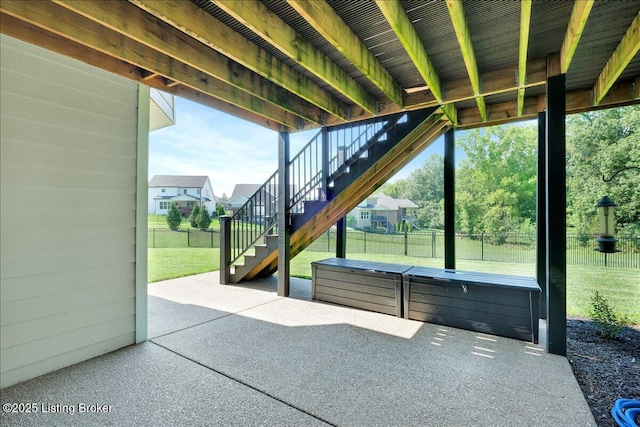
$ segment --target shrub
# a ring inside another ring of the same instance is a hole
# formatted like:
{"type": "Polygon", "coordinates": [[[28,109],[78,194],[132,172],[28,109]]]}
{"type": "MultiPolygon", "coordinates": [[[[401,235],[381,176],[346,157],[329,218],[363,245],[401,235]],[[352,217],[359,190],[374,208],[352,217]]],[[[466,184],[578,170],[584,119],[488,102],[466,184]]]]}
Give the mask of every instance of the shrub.
{"type": "Polygon", "coordinates": [[[619,318],[614,311],[607,300],[596,291],[592,297],[592,318],[599,333],[603,338],[612,339],[618,338],[621,334],[627,322],[626,318],[619,318]]]}
{"type": "Polygon", "coordinates": [[[198,215],[197,220],[197,224],[200,229],[207,229],[211,223],[211,219],[208,211],[206,207],[207,206],[202,206],[198,215]]]}
{"type": "Polygon", "coordinates": [[[181,213],[178,208],[176,203],[172,203],[168,212],[166,219],[168,225],[171,230],[176,231],[178,230],[181,224],[182,220],[181,213]]]}
{"type": "Polygon", "coordinates": [[[191,225],[191,227],[196,228],[198,227],[198,217],[200,212],[200,208],[199,205],[195,205],[192,210],[188,219],[191,225]]]}

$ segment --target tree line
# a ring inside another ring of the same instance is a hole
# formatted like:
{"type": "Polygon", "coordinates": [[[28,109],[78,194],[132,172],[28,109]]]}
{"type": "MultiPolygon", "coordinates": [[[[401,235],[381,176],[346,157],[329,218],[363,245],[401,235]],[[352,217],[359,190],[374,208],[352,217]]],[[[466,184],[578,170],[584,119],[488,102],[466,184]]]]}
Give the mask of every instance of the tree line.
{"type": "MultiPolygon", "coordinates": [[[[457,136],[456,143],[466,153],[456,170],[456,231],[462,233],[486,233],[501,235],[511,232],[534,232],[536,219],[537,151],[537,125],[503,125],[467,131],[457,136]]],[[[632,169],[621,172],[612,182],[603,182],[602,175],[608,177],[623,167],[640,167],[640,105],[569,115],[566,122],[567,148],[566,164],[567,170],[567,226],[573,232],[580,234],[596,233],[598,225],[595,205],[600,197],[608,194],[617,204],[616,214],[618,233],[634,235],[640,234],[640,170],[632,169]]],[[[419,206],[417,210],[418,225],[423,228],[443,229],[444,223],[444,202],[443,157],[435,153],[406,179],[383,185],[381,191],[395,198],[408,198],[419,206]]]]}

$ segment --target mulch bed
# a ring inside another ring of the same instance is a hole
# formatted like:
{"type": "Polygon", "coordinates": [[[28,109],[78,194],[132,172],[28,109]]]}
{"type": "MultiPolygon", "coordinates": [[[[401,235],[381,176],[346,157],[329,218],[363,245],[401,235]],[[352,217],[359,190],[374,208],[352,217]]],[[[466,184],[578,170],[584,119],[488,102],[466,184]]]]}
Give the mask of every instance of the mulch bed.
{"type": "Polygon", "coordinates": [[[618,425],[613,419],[610,412],[617,398],[629,398],[640,399],[640,327],[627,327],[618,339],[614,340],[602,338],[591,320],[584,319],[567,319],[567,357],[571,365],[576,378],[590,407],[598,426],[603,427],[614,427],[618,425]]]}

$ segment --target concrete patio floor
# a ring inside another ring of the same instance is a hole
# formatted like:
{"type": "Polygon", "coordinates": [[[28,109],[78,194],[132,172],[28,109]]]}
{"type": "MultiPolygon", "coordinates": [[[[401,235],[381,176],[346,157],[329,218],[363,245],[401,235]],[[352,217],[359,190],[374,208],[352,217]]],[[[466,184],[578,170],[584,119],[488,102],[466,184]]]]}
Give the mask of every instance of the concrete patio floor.
{"type": "Polygon", "coordinates": [[[544,352],[544,326],[540,345],[310,301],[311,285],[309,280],[291,279],[291,298],[277,297],[275,276],[236,286],[218,286],[218,272],[149,284],[149,341],[114,352],[0,391],[3,408],[6,403],[36,403],[37,413],[26,414],[1,413],[1,426],[91,425],[146,426],[288,425],[293,426],[333,425],[348,426],[596,426],[592,415],[566,359],[544,352]]]}

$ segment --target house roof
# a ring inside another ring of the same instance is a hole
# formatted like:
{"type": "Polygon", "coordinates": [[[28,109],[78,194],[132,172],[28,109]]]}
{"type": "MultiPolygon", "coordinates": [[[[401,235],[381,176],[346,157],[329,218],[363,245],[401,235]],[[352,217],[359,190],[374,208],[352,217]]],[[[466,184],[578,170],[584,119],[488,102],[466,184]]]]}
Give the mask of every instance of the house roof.
{"type": "Polygon", "coordinates": [[[377,193],[370,196],[364,201],[365,204],[369,200],[375,199],[373,206],[369,205],[360,205],[359,208],[368,208],[374,210],[384,210],[379,208],[381,207],[385,210],[391,210],[395,211],[401,208],[418,208],[419,206],[415,204],[415,203],[408,199],[396,199],[383,193],[377,193]]]}
{"type": "Polygon", "coordinates": [[[239,195],[245,196],[247,199],[257,192],[258,190],[263,184],[236,184],[232,193],[230,200],[234,198],[239,195]]]}
{"type": "Polygon", "coordinates": [[[169,175],[154,175],[149,182],[149,187],[169,187],[192,188],[203,188],[208,179],[208,176],[191,176],[169,175]]]}
{"type": "Polygon", "coordinates": [[[173,2],[146,0],[105,2],[60,0],[55,2],[7,1],[0,2],[1,32],[156,88],[195,101],[273,129],[294,131],[382,116],[396,112],[441,106],[450,121],[460,128],[480,126],[532,118],[545,109],[546,77],[565,74],[568,113],[640,102],[640,1],[548,0],[519,1],[332,0],[264,0],[260,1],[196,0],[173,2]]]}

